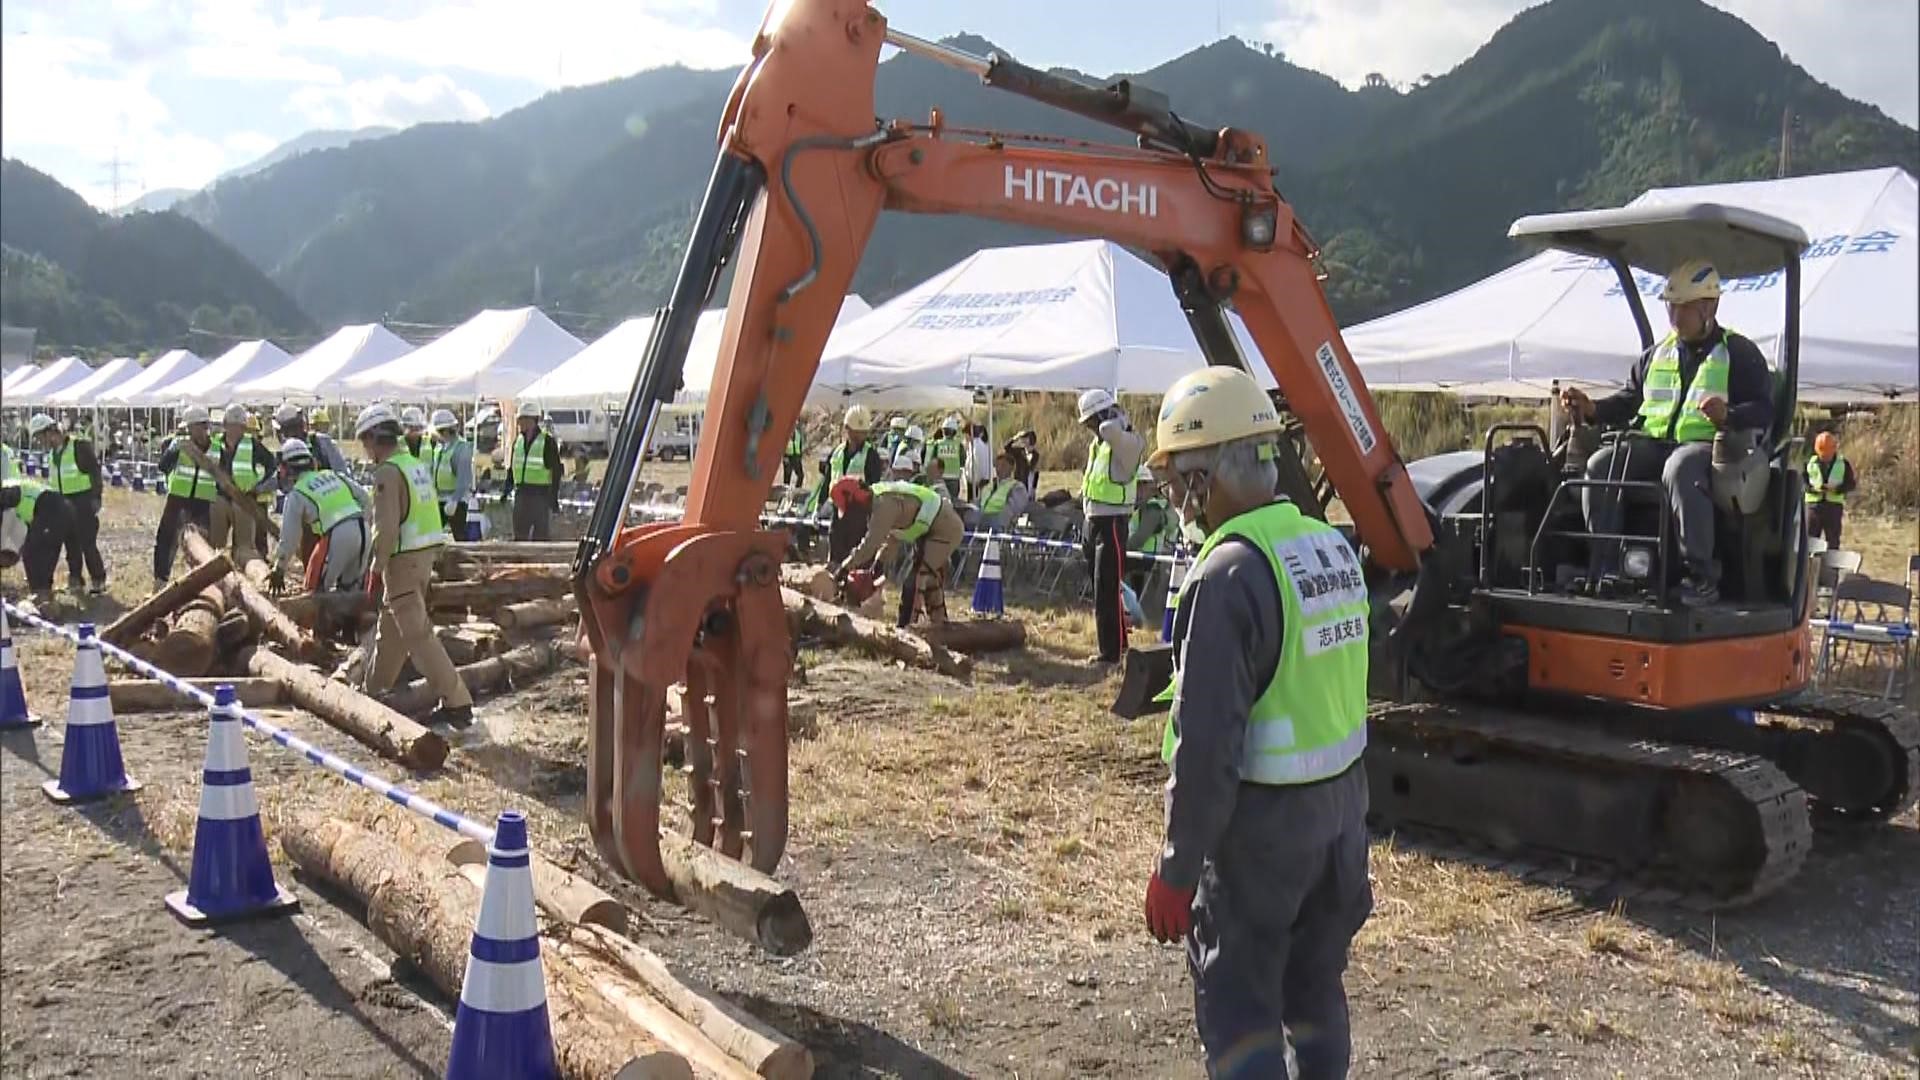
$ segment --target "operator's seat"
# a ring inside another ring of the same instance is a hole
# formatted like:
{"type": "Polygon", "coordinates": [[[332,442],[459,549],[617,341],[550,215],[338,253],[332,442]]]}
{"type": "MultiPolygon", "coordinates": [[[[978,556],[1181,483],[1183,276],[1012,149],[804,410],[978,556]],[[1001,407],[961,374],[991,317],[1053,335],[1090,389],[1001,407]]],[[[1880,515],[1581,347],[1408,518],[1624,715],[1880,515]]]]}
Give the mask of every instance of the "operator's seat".
{"type": "MultiPolygon", "coordinates": [[[[1800,468],[1796,458],[1802,441],[1791,436],[1793,390],[1782,373],[1775,370],[1773,419],[1764,431],[1727,431],[1716,437],[1711,475],[1711,493],[1716,513],[1716,555],[1722,566],[1722,579],[1736,599],[1757,602],[1768,598],[1767,559],[1778,557],[1797,540],[1773,525],[1787,519],[1781,512],[1782,501],[1798,495],[1790,480],[1800,468]]],[[[1774,575],[1782,584],[1782,597],[1787,589],[1784,575],[1774,575]]]]}

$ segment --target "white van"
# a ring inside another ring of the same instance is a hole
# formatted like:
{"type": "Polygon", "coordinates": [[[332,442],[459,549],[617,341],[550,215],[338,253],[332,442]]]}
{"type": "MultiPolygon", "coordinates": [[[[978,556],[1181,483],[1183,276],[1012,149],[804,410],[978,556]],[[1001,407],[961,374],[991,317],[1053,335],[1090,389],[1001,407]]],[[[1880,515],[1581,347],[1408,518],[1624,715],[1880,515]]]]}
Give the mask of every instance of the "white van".
{"type": "Polygon", "coordinates": [[[663,461],[682,460],[691,461],[698,444],[704,409],[670,408],[662,410],[646,457],[663,461]]]}
{"type": "Polygon", "coordinates": [[[544,410],[544,414],[551,422],[553,433],[568,450],[583,449],[590,452],[605,453],[610,443],[612,428],[607,411],[593,408],[553,408],[544,410]]]}

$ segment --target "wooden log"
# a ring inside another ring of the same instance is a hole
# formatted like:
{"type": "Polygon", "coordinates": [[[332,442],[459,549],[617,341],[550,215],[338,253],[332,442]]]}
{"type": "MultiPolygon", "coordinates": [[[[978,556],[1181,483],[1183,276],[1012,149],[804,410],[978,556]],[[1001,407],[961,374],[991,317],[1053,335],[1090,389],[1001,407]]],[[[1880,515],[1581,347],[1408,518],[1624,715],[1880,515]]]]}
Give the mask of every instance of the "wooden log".
{"type": "MultiPolygon", "coordinates": [[[[453,999],[460,995],[481,893],[457,866],[424,859],[377,835],[345,822],[306,812],[279,833],[284,852],[301,871],[345,891],[365,905],[367,926],[388,946],[453,999]]],[[[593,980],[550,950],[543,950],[543,966],[556,1059],[562,1075],[579,1080],[602,1080],[609,1076],[689,1080],[693,1074],[686,1060],[631,1024],[593,990],[593,980]]]]}
{"type": "Polygon", "coordinates": [[[662,860],[675,892],[672,900],[777,956],[796,955],[811,943],[813,931],[796,892],[771,877],[678,834],[662,832],[660,843],[662,860]]]}
{"type": "Polygon", "coordinates": [[[854,646],[882,659],[891,659],[958,678],[969,678],[972,670],[972,658],[954,653],[917,635],[860,615],[838,605],[816,599],[783,587],[782,595],[791,631],[796,635],[809,634],[834,644],[854,646]]]}
{"type": "MultiPolygon", "coordinates": [[[[158,681],[145,679],[114,679],[109,681],[109,698],[115,712],[196,711],[202,708],[199,704],[158,681]]],[[[278,705],[285,701],[285,690],[275,681],[254,677],[218,677],[189,679],[195,687],[210,692],[217,686],[224,684],[233,686],[240,704],[248,708],[260,708],[278,705]]]]}
{"type": "MultiPolygon", "coordinates": [[[[501,692],[513,686],[529,682],[552,670],[556,663],[557,651],[550,642],[533,642],[515,648],[506,653],[457,668],[463,682],[476,698],[501,692]]],[[[407,714],[425,713],[435,707],[440,697],[425,679],[410,682],[387,695],[386,700],[391,708],[407,714]]]]}
{"type": "Polygon", "coordinates": [[[719,1080],[753,1080],[758,1075],[719,1047],[703,1032],[644,989],[636,985],[628,973],[608,959],[607,952],[588,943],[564,938],[553,941],[556,955],[589,978],[594,989],[608,1005],[624,1014],[634,1024],[655,1037],[666,1049],[681,1055],[703,1076],[719,1080]]]}
{"type": "Polygon", "coordinates": [[[579,546],[577,541],[532,541],[484,540],[447,545],[440,557],[440,562],[477,563],[490,561],[511,562],[545,562],[571,564],[579,546]]]}
{"type": "MultiPolygon", "coordinates": [[[[229,598],[236,606],[244,609],[261,625],[263,636],[287,649],[296,658],[313,659],[319,651],[319,644],[312,634],[295,622],[259,589],[255,588],[241,573],[231,572],[221,580],[229,598]]],[[[189,561],[198,564],[211,561],[217,555],[207,538],[192,527],[182,531],[182,544],[189,561]]]]}
{"type": "Polygon", "coordinates": [[[217,625],[216,640],[219,651],[225,653],[236,650],[254,639],[258,633],[258,628],[245,610],[235,609],[226,612],[217,625]]]}
{"type": "Polygon", "coordinates": [[[232,568],[229,556],[221,551],[213,560],[192,568],[184,575],[173,580],[117,619],[100,634],[102,640],[122,647],[141,636],[144,631],[159,620],[171,614],[209,586],[221,580],[232,568]]]}
{"type": "Polygon", "coordinates": [[[782,585],[818,600],[835,602],[840,590],[830,571],[823,567],[786,563],[780,567],[782,585]]]}
{"type": "Polygon", "coordinates": [[[511,631],[522,631],[562,624],[573,618],[577,611],[577,599],[571,595],[560,597],[534,600],[503,606],[494,613],[495,618],[503,629],[511,631]]]}
{"type": "Polygon", "coordinates": [[[155,649],[153,662],[173,675],[184,677],[200,676],[210,670],[217,656],[216,646],[219,621],[226,612],[226,602],[219,584],[206,587],[177,611],[171,621],[169,630],[155,649]]]}
{"type": "Polygon", "coordinates": [[[641,984],[677,1015],[693,1025],[726,1055],[746,1066],[753,1074],[771,1080],[805,1080],[813,1075],[814,1063],[807,1047],[705,988],[679,979],[654,952],[600,926],[580,926],[569,934],[566,942],[591,948],[641,984]]]}
{"type": "Polygon", "coordinates": [[[571,578],[535,578],[495,582],[465,581],[435,584],[429,591],[430,608],[436,613],[467,611],[480,612],[493,612],[507,605],[532,600],[564,596],[572,592],[571,578]]]}
{"type": "Polygon", "coordinates": [[[505,641],[499,627],[493,623],[472,622],[451,626],[436,626],[436,635],[456,666],[470,664],[501,654],[505,649],[505,641]]]}
{"type": "Polygon", "coordinates": [[[183,454],[202,470],[211,475],[221,493],[234,503],[245,508],[254,519],[257,526],[263,528],[271,539],[277,539],[280,534],[279,528],[254,495],[240,490],[229,473],[192,443],[191,439],[181,439],[178,444],[183,454]]]}
{"type": "Polygon", "coordinates": [[[446,760],[448,745],[443,737],[413,720],[343,684],[331,681],[312,669],[296,664],[261,647],[243,653],[242,662],[253,674],[276,681],[286,689],[289,700],[390,759],[417,770],[437,769],[446,760]]]}
{"type": "Polygon", "coordinates": [[[282,612],[298,625],[309,628],[317,625],[323,617],[330,625],[345,623],[370,622],[376,615],[364,592],[357,590],[351,592],[299,593],[279,599],[277,604],[282,612]]]}
{"type": "Polygon", "coordinates": [[[1024,622],[1004,619],[961,619],[942,624],[927,625],[917,632],[930,643],[942,646],[952,651],[971,655],[975,654],[1024,648],[1026,639],[1024,622]]]}
{"type": "MultiPolygon", "coordinates": [[[[544,858],[536,851],[530,857],[537,906],[552,918],[576,926],[591,924],[609,929],[617,935],[625,932],[628,921],[627,907],[594,884],[562,869],[544,858]]],[[[462,838],[445,849],[447,861],[457,866],[485,866],[487,855],[485,845],[469,838],[462,838]]]]}

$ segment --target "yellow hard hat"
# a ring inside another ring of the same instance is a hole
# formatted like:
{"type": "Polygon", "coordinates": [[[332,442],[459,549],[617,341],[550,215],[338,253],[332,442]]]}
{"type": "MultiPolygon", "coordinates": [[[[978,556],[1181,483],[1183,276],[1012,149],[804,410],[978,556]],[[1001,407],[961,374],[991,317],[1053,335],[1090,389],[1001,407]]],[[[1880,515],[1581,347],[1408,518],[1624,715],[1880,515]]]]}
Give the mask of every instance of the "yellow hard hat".
{"type": "Polygon", "coordinates": [[[1156,448],[1147,461],[1153,470],[1165,469],[1173,454],[1262,435],[1279,435],[1284,427],[1273,403],[1250,374],[1232,367],[1210,366],[1181,377],[1164,396],[1156,423],[1156,448]]]}
{"type": "Polygon", "coordinates": [[[1706,299],[1718,298],[1721,294],[1721,280],[1716,268],[1707,260],[1689,260],[1682,263],[1671,271],[1661,295],[1663,301],[1671,303],[1685,303],[1706,299]]]}

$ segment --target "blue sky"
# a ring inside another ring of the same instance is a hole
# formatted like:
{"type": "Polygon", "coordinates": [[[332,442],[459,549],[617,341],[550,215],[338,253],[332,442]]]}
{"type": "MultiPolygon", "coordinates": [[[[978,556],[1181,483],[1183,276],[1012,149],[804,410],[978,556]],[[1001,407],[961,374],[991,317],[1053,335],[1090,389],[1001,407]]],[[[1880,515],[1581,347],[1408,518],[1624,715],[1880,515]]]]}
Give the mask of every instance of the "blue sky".
{"type": "MultiPolygon", "coordinates": [[[[51,173],[100,207],[114,203],[109,161],[122,161],[120,201],[160,187],[197,187],[306,130],[484,117],[512,109],[555,87],[597,82],[668,62],[723,68],[740,63],[765,5],[750,0],[0,0],[0,151],[51,173]]],[[[894,0],[879,5],[902,30],[935,38],[965,30],[988,36],[1030,64],[1065,65],[1095,73],[1142,69],[1227,34],[1274,43],[1294,61],[1354,85],[1371,70],[1405,82],[1458,64],[1529,0],[894,0]]],[[[1912,125],[1920,111],[1920,3],[1902,0],[1712,0],[1760,29],[1814,75],[1912,125]]]]}

